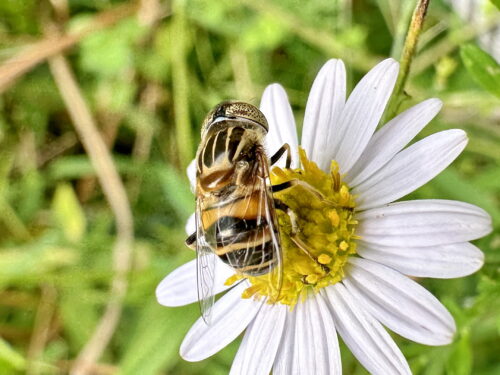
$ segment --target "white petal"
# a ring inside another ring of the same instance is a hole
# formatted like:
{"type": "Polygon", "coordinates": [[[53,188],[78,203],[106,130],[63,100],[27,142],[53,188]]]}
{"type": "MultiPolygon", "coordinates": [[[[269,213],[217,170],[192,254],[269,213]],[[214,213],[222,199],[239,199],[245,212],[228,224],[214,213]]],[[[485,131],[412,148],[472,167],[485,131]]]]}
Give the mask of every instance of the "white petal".
{"type": "Polygon", "coordinates": [[[196,159],[193,159],[188,166],[186,170],[187,175],[190,182],[191,191],[194,193],[196,189],[196,176],[197,170],[196,163],[196,159]]]}
{"type": "MultiPolygon", "coordinates": [[[[196,281],[197,279],[196,260],[192,260],[174,270],[162,280],[156,289],[156,296],[159,303],[165,306],[183,306],[198,301],[198,297],[196,281]]],[[[216,261],[214,288],[214,294],[217,294],[231,287],[224,284],[227,279],[235,273],[233,269],[225,264],[221,260],[216,261]]]]}
{"type": "Polygon", "coordinates": [[[297,309],[294,354],[298,359],[297,363],[298,367],[293,369],[290,373],[297,374],[311,374],[322,375],[337,374],[341,375],[342,371],[340,357],[340,352],[334,322],[325,300],[323,296],[317,295],[315,296],[309,296],[306,301],[297,304],[295,308],[297,309]]]}
{"type": "Polygon", "coordinates": [[[406,247],[414,247],[433,246],[470,241],[482,237],[491,231],[491,218],[485,211],[476,206],[462,202],[447,200],[417,200],[399,202],[359,213],[356,217],[359,222],[357,233],[363,241],[380,245],[406,247]]]}
{"type": "Polygon", "coordinates": [[[388,162],[416,136],[437,114],[442,106],[442,102],[437,99],[429,99],[410,108],[397,116],[386,124],[373,135],[358,161],[355,164],[344,179],[351,186],[356,186],[365,180],[382,167],[388,162]]]}
{"type": "Polygon", "coordinates": [[[443,170],[460,154],[467,144],[467,136],[463,130],[453,129],[434,134],[423,139],[397,154],[392,160],[360,185],[353,189],[353,194],[358,195],[357,204],[357,210],[363,210],[382,205],[396,200],[408,194],[429,181],[443,170]]]}
{"type": "Polygon", "coordinates": [[[475,246],[467,242],[445,245],[421,247],[412,247],[406,246],[394,247],[372,244],[361,241],[357,243],[357,253],[363,257],[386,265],[406,275],[418,277],[445,278],[453,278],[466,276],[475,272],[482,267],[484,260],[484,254],[475,246]]]}
{"type": "Polygon", "coordinates": [[[337,330],[345,343],[361,364],[372,374],[376,375],[407,374],[411,374],[409,367],[403,355],[392,339],[379,322],[361,308],[360,303],[353,298],[341,283],[336,284],[323,289],[329,299],[330,309],[334,319],[337,330]]]}
{"type": "Polygon", "coordinates": [[[296,331],[297,309],[287,312],[284,330],[281,341],[273,368],[273,375],[286,375],[293,374],[292,369],[294,368],[298,368],[298,358],[294,354],[295,339],[296,331]]]}
{"type": "Polygon", "coordinates": [[[320,168],[327,170],[334,155],[334,151],[331,145],[334,139],[337,135],[339,118],[345,104],[346,90],[346,74],[344,65],[341,60],[331,59],[322,67],[314,81],[308,99],[305,112],[302,139],[302,144],[307,154],[308,158],[316,162],[320,168]]]}
{"type": "Polygon", "coordinates": [[[202,318],[198,319],[187,334],[181,345],[180,354],[185,360],[193,362],[202,360],[216,353],[233,341],[249,324],[254,318],[262,304],[252,299],[241,299],[241,293],[250,285],[246,282],[242,282],[227,293],[219,300],[215,304],[212,309],[211,324],[208,326],[202,318]]]}
{"type": "Polygon", "coordinates": [[[194,212],[193,214],[191,214],[186,223],[185,227],[185,231],[187,235],[189,235],[193,234],[196,230],[196,216],[194,212]]]}
{"type": "Polygon", "coordinates": [[[346,277],[343,282],[349,292],[354,295],[373,316],[383,324],[398,334],[413,341],[427,345],[445,345],[451,342],[456,329],[453,317],[435,297],[420,285],[402,274],[387,267],[365,259],[355,258],[349,258],[349,265],[346,269],[346,277]]]}
{"type": "Polygon", "coordinates": [[[340,117],[334,133],[334,140],[332,144],[334,159],[338,162],[341,173],[346,174],[359,158],[373,134],[379,122],[388,100],[391,94],[398,75],[399,65],[394,59],[386,59],[376,66],[362,78],[349,97],[340,117]]]}
{"type": "MultiPolygon", "coordinates": [[[[275,83],[267,86],[262,96],[260,107],[268,122],[269,126],[269,132],[266,138],[267,149],[269,157],[273,155],[284,143],[288,143],[291,147],[292,165],[294,168],[298,166],[298,149],[297,132],[291,107],[289,103],[287,95],[284,89],[281,85],[275,83]]],[[[285,165],[286,157],[284,156],[275,164],[283,168],[285,165]]]]}
{"type": "MultiPolygon", "coordinates": [[[[252,323],[248,327],[239,349],[232,365],[230,374],[239,375],[269,375],[281,340],[287,312],[289,306],[281,305],[274,305],[264,304],[252,323]]],[[[228,316],[228,319],[232,318],[228,316]]]]}

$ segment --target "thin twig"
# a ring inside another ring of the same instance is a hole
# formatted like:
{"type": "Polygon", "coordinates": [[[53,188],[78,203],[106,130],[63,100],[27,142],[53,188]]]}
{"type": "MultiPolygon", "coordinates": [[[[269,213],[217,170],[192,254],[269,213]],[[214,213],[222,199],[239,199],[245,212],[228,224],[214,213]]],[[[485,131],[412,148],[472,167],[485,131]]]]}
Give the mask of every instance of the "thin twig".
{"type": "MultiPolygon", "coordinates": [[[[119,125],[122,119],[123,115],[104,111],[97,113],[97,123],[102,124],[102,126],[99,130],[101,136],[109,151],[113,148],[118,133],[119,125]]],[[[83,177],[77,181],[76,188],[79,200],[84,203],[91,198],[95,190],[95,188],[98,182],[95,176],[89,176],[87,177],[83,177]]]]}
{"type": "Polygon", "coordinates": [[[104,313],[92,336],[80,353],[72,369],[71,373],[75,375],[89,374],[94,364],[100,357],[111,339],[119,321],[122,309],[122,305],[128,286],[127,274],[130,268],[132,255],[133,233],[133,221],[132,214],[124,186],[113,162],[111,155],[98,131],[97,127],[77,84],[70,67],[63,56],[57,55],[49,60],[50,68],[75,128],[95,170],[101,186],[115,217],[117,231],[116,240],[113,251],[113,260],[114,276],[112,281],[109,300],[104,313]]]}
{"type": "Polygon", "coordinates": [[[413,13],[404,45],[402,55],[400,62],[400,72],[390,101],[384,118],[387,119],[392,118],[397,113],[403,98],[404,89],[409,75],[410,69],[417,46],[419,36],[422,30],[424,21],[430,0],[418,0],[417,4],[413,13]]]}
{"type": "Polygon", "coordinates": [[[68,131],[56,139],[52,141],[46,142],[43,148],[39,153],[37,160],[37,164],[38,168],[43,166],[50,161],[54,159],[68,150],[77,145],[78,141],[76,135],[72,131],[68,131]]]}
{"type": "Polygon", "coordinates": [[[139,4],[139,8],[137,13],[137,17],[140,23],[146,26],[152,27],[161,17],[162,13],[162,9],[161,5],[160,0],[140,0],[139,4]]]}
{"type": "Polygon", "coordinates": [[[59,36],[53,35],[35,43],[23,50],[15,56],[5,61],[0,67],[0,94],[10,87],[14,83],[16,79],[23,75],[47,59],[71,47],[77,43],[83,38],[89,34],[112,25],[122,19],[134,14],[137,5],[133,3],[129,3],[98,14],[88,25],[77,33],[59,36]]]}
{"type": "Polygon", "coordinates": [[[27,375],[34,375],[42,373],[41,364],[39,361],[40,357],[49,338],[51,323],[53,319],[57,297],[57,292],[53,285],[43,285],[41,289],[41,296],[35,320],[35,323],[28,351],[28,362],[27,375]]]}

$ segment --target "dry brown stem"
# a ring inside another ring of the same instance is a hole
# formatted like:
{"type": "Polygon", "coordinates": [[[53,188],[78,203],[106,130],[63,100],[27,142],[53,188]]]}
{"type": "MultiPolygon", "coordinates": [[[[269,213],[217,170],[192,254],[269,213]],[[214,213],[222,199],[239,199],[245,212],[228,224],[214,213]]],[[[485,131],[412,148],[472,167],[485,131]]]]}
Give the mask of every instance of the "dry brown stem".
{"type": "Polygon", "coordinates": [[[18,78],[49,58],[71,47],[77,43],[83,38],[89,34],[107,27],[135,13],[137,7],[135,3],[125,4],[99,14],[84,28],[77,33],[64,35],[52,35],[29,46],[16,55],[4,62],[0,67],[0,94],[10,87],[15,81],[18,78]]]}
{"type": "Polygon", "coordinates": [[[43,285],[42,288],[40,301],[35,320],[35,323],[28,351],[28,362],[27,375],[36,375],[41,373],[39,359],[49,338],[51,329],[51,323],[54,317],[57,295],[56,289],[51,285],[43,285]]]}
{"type": "Polygon", "coordinates": [[[71,370],[71,374],[79,375],[91,373],[95,362],[99,359],[112,337],[118,324],[121,315],[122,305],[128,286],[127,274],[130,268],[132,256],[133,236],[133,221],[132,214],[124,186],[114,164],[110,153],[98,130],[93,118],[70,68],[65,58],[61,54],[49,59],[50,68],[78,135],[89,157],[101,186],[115,217],[117,231],[113,254],[114,277],[112,281],[109,300],[104,313],[91,338],[80,353],[71,370]]]}

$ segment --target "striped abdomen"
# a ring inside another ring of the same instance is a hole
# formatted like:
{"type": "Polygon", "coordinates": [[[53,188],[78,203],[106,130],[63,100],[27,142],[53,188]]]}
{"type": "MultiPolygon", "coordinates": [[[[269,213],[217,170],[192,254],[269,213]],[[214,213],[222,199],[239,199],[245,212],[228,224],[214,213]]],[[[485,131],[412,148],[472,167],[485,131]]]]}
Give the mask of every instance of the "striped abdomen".
{"type": "Polygon", "coordinates": [[[264,210],[265,203],[261,202],[262,192],[256,191],[252,195],[240,197],[227,202],[227,204],[208,207],[202,211],[202,224],[204,228],[205,237],[212,249],[224,262],[232,267],[237,271],[252,276],[268,273],[277,263],[277,242],[278,234],[273,232],[270,223],[271,217],[267,216],[264,210]]]}
{"type": "Polygon", "coordinates": [[[259,275],[267,273],[277,264],[279,247],[277,234],[273,227],[273,211],[272,199],[266,189],[265,181],[267,168],[261,164],[267,161],[262,146],[256,141],[257,137],[252,133],[252,129],[235,126],[222,128],[210,135],[198,153],[198,181],[197,190],[198,198],[202,197],[200,204],[201,223],[206,242],[219,257],[238,272],[249,275],[259,275]]]}

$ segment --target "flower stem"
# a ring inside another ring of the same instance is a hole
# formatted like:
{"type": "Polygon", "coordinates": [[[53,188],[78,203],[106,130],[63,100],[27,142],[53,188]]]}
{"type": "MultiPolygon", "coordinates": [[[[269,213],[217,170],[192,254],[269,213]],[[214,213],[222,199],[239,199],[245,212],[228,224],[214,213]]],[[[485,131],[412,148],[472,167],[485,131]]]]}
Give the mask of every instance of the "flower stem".
{"type": "Polygon", "coordinates": [[[397,114],[399,107],[404,98],[404,88],[408,78],[412,61],[415,54],[419,36],[422,30],[424,21],[430,0],[418,0],[414,11],[411,20],[404,44],[402,55],[400,61],[400,70],[393,94],[385,115],[384,122],[397,114]]]}

